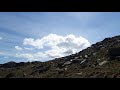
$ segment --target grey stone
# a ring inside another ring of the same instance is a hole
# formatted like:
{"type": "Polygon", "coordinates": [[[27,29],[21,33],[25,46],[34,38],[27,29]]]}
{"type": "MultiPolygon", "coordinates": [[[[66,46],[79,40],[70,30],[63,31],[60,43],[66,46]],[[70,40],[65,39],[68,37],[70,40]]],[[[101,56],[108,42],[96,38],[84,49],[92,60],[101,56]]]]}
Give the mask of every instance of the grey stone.
{"type": "Polygon", "coordinates": [[[74,59],[79,59],[79,57],[75,57],[74,59]]]}
{"type": "Polygon", "coordinates": [[[85,58],[88,58],[88,55],[85,55],[85,58]]]}
{"type": "Polygon", "coordinates": [[[58,71],[61,69],[59,68],[54,69],[57,71],[58,71]]]}
{"type": "Polygon", "coordinates": [[[82,56],[79,57],[82,58],[82,56]]]}
{"type": "Polygon", "coordinates": [[[92,54],[95,56],[96,54],[96,52],[92,54]]]}
{"type": "Polygon", "coordinates": [[[93,68],[97,65],[92,65],[92,69],[93,68]]]}
{"type": "Polygon", "coordinates": [[[101,66],[106,63],[108,62],[106,61],[102,61],[104,62],[100,62],[99,65],[100,66],[101,66]]]}
{"type": "Polygon", "coordinates": [[[79,75],[82,75],[82,72],[78,73],[75,74],[79,75]]]}
{"type": "Polygon", "coordinates": [[[82,60],[80,64],[83,64],[86,60],[85,58],[83,61],[82,60]]]}
{"type": "Polygon", "coordinates": [[[120,40],[117,40],[117,42],[120,42],[120,40]]]}
{"type": "Polygon", "coordinates": [[[67,69],[68,68],[65,68],[65,72],[67,69]]]}
{"type": "Polygon", "coordinates": [[[66,61],[64,64],[64,65],[68,65],[72,63],[70,61],[66,61]]]}
{"type": "Polygon", "coordinates": [[[58,71],[59,75],[60,74],[64,72],[64,69],[60,69],[58,68],[54,70],[58,71]]]}
{"type": "Polygon", "coordinates": [[[26,73],[23,73],[23,77],[27,76],[26,75],[26,73]]]}
{"type": "Polygon", "coordinates": [[[97,59],[97,61],[100,61],[102,59],[97,59]]]}

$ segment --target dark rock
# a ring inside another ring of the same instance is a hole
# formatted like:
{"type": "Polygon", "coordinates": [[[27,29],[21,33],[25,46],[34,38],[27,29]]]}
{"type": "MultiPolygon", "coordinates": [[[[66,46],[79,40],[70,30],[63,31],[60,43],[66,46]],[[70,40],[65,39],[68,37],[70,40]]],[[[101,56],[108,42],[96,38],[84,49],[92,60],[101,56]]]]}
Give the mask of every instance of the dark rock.
{"type": "Polygon", "coordinates": [[[115,47],[117,48],[110,48],[108,51],[111,59],[113,59],[117,57],[118,56],[120,56],[120,47],[115,47]]]}
{"type": "Polygon", "coordinates": [[[9,73],[8,76],[7,74],[5,78],[10,78],[16,75],[13,74],[15,73],[9,73]]]}
{"type": "Polygon", "coordinates": [[[63,73],[65,70],[66,69],[62,69],[58,68],[54,70],[58,71],[59,74],[63,73]]]}
{"type": "Polygon", "coordinates": [[[65,62],[59,62],[57,65],[57,67],[62,68],[65,62]]]}
{"type": "Polygon", "coordinates": [[[23,66],[27,64],[24,62],[19,62],[21,63],[17,63],[16,66],[23,66]]]}

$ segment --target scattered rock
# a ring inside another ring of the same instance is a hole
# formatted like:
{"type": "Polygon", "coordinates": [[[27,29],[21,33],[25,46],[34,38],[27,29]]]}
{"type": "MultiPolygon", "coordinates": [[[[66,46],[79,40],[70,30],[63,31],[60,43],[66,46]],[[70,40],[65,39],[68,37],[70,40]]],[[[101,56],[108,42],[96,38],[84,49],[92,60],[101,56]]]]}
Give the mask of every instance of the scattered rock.
{"type": "Polygon", "coordinates": [[[97,61],[100,61],[102,59],[97,59],[97,61]]]}
{"type": "Polygon", "coordinates": [[[79,57],[82,58],[82,56],[79,57]]]}
{"type": "Polygon", "coordinates": [[[105,47],[101,47],[101,51],[103,49],[105,49],[105,47]]]}
{"type": "Polygon", "coordinates": [[[49,62],[52,64],[53,64],[53,62],[49,62]]]}
{"type": "Polygon", "coordinates": [[[62,69],[58,68],[54,70],[58,71],[59,75],[60,74],[64,72],[64,69],[62,69]]]}
{"type": "Polygon", "coordinates": [[[45,66],[41,65],[41,66],[34,67],[34,72],[37,72],[41,73],[46,71],[51,67],[49,66],[45,66]]]}
{"type": "Polygon", "coordinates": [[[75,57],[74,59],[79,59],[79,57],[75,57]]]}
{"type": "Polygon", "coordinates": [[[85,63],[86,59],[85,59],[82,61],[81,61],[80,65],[81,64],[85,63]]]}
{"type": "Polygon", "coordinates": [[[65,68],[65,72],[67,69],[68,68],[65,68]]]}
{"type": "Polygon", "coordinates": [[[94,63],[91,67],[93,68],[97,66],[95,65],[94,63]]]}
{"type": "Polygon", "coordinates": [[[23,77],[27,76],[26,75],[26,73],[23,73],[23,77]]]}
{"type": "Polygon", "coordinates": [[[63,67],[65,62],[59,62],[57,65],[57,67],[62,68],[63,67]]]}
{"type": "Polygon", "coordinates": [[[59,68],[54,69],[57,71],[58,71],[61,69],[59,68]]]}
{"type": "Polygon", "coordinates": [[[85,68],[85,67],[89,66],[88,60],[84,59],[80,64],[81,68],[85,68]]]}
{"type": "Polygon", "coordinates": [[[88,55],[85,55],[85,58],[88,58],[88,55]]]}
{"type": "Polygon", "coordinates": [[[120,40],[117,40],[117,42],[120,42],[120,40]]]}
{"type": "Polygon", "coordinates": [[[97,55],[96,54],[96,53],[97,52],[93,53],[93,56],[97,55]]]}
{"type": "Polygon", "coordinates": [[[71,63],[72,62],[68,61],[63,64],[65,65],[70,65],[71,63]]]}
{"type": "Polygon", "coordinates": [[[102,61],[104,62],[99,63],[99,66],[101,66],[106,63],[108,62],[106,61],[102,61]]]}
{"type": "Polygon", "coordinates": [[[82,75],[83,73],[81,71],[80,73],[76,73],[76,75],[82,75]]]}

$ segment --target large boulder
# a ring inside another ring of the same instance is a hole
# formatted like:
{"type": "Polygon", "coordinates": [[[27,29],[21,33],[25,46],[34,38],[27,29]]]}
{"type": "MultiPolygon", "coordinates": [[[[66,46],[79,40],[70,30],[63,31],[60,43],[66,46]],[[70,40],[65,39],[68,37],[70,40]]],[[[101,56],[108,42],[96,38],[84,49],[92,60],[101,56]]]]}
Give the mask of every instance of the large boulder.
{"type": "Polygon", "coordinates": [[[113,59],[119,56],[120,56],[120,47],[115,47],[117,48],[110,48],[108,51],[111,59],[112,58],[113,59]]]}
{"type": "Polygon", "coordinates": [[[67,61],[63,64],[66,65],[70,65],[72,63],[69,61],[67,61]]]}

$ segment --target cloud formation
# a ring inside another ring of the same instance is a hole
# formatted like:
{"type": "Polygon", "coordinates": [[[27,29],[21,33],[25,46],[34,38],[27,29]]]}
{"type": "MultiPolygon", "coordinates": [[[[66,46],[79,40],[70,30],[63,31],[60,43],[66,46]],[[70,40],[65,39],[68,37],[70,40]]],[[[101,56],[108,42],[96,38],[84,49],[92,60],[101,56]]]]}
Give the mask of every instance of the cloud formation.
{"type": "MultiPolygon", "coordinates": [[[[26,46],[31,46],[36,49],[38,50],[38,52],[33,54],[28,53],[18,54],[15,56],[19,57],[23,57],[28,59],[29,60],[38,60],[48,58],[49,60],[55,58],[57,58],[72,54],[76,53],[90,46],[90,45],[89,41],[84,38],[80,36],[78,37],[72,34],[64,36],[62,36],[54,34],[49,34],[49,35],[44,37],[40,39],[36,39],[36,40],[32,38],[25,38],[23,42],[23,45],[26,46]],[[40,52],[40,50],[43,50],[41,49],[45,49],[45,50],[40,52]],[[50,48],[48,49],[46,50],[46,48],[50,48]]],[[[17,50],[21,50],[23,49],[17,46],[15,47],[17,50]]]]}
{"type": "Polygon", "coordinates": [[[46,55],[41,52],[37,52],[37,53],[32,54],[34,53],[28,53],[16,54],[16,57],[19,58],[23,58],[28,60],[29,61],[39,61],[37,60],[42,61],[46,61],[44,60],[46,57],[46,55]]]}
{"type": "Polygon", "coordinates": [[[24,49],[20,48],[22,47],[16,46],[15,47],[16,50],[20,50],[20,51],[24,49]]]}

